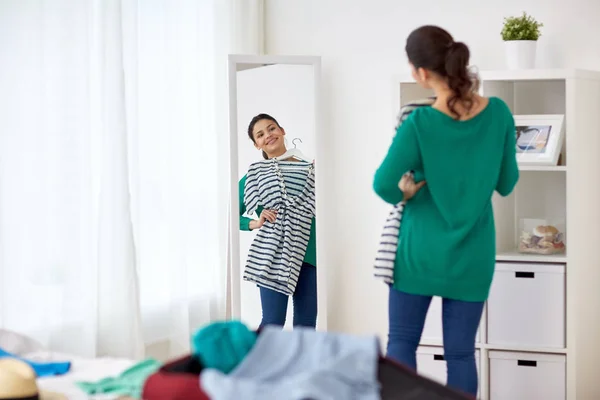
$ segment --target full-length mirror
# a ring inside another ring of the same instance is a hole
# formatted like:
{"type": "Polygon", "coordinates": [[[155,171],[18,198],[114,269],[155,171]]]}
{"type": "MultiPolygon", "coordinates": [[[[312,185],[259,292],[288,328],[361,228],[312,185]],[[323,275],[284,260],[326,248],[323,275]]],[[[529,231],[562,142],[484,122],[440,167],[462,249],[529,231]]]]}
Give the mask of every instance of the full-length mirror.
{"type": "Polygon", "coordinates": [[[319,59],[315,57],[230,56],[230,128],[232,151],[232,205],[237,204],[231,211],[231,259],[233,315],[254,328],[263,325],[304,326],[324,328],[325,296],[318,295],[326,285],[319,282],[317,251],[316,207],[317,148],[319,59]]]}

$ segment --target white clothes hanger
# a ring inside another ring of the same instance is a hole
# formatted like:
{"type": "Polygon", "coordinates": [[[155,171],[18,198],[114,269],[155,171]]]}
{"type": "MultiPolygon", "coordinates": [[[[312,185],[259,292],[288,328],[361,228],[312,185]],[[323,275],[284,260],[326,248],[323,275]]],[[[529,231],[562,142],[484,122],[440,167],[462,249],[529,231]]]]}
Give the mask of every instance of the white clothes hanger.
{"type": "MultiPolygon", "coordinates": [[[[309,162],[307,157],[301,152],[301,150],[296,147],[296,141],[300,141],[302,144],[302,140],[299,138],[294,138],[291,143],[295,146],[291,149],[288,149],[284,154],[276,158],[277,160],[284,161],[289,159],[294,158],[300,161],[309,162]]],[[[296,167],[291,166],[287,169],[299,169],[303,170],[306,169],[306,166],[296,167]]]]}

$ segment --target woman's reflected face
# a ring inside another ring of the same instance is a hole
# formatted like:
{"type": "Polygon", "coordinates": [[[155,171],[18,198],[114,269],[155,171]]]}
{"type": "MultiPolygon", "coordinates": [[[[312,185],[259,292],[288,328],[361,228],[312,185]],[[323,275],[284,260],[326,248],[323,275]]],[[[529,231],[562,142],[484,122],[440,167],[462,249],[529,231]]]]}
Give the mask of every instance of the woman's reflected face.
{"type": "Polygon", "coordinates": [[[274,122],[266,119],[262,119],[255,124],[253,131],[254,142],[257,149],[264,151],[268,155],[280,153],[285,147],[284,139],[285,131],[274,122]]]}

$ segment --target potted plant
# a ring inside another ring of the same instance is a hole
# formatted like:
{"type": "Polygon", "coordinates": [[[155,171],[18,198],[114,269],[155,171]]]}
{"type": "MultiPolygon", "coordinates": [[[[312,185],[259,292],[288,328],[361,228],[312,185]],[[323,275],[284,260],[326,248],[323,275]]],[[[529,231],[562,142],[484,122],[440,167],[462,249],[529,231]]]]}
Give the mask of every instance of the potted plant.
{"type": "Polygon", "coordinates": [[[501,35],[506,47],[507,65],[509,69],[529,69],[535,67],[536,49],[537,41],[541,35],[540,29],[543,25],[524,12],[521,16],[515,17],[508,17],[504,19],[504,23],[501,35]]]}

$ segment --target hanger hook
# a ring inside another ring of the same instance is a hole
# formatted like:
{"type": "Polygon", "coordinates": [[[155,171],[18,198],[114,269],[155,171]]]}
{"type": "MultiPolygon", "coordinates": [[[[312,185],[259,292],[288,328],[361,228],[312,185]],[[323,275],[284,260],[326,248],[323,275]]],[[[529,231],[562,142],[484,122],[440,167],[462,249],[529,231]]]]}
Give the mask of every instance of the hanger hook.
{"type": "Polygon", "coordinates": [[[302,140],[299,138],[294,138],[292,141],[292,143],[294,146],[295,149],[297,146],[295,142],[298,141],[301,143],[302,143],[302,140]]]}

